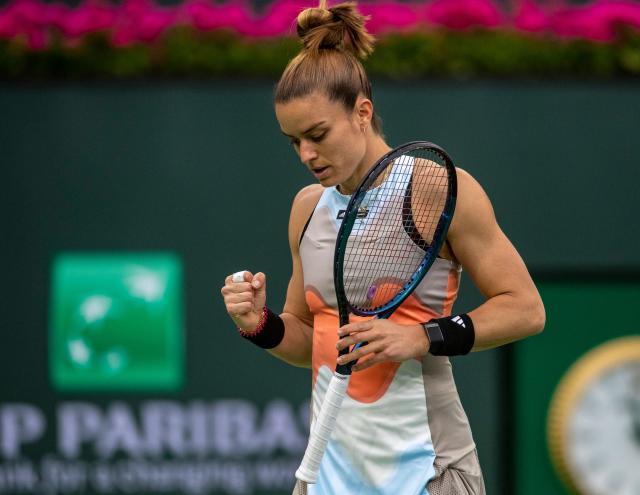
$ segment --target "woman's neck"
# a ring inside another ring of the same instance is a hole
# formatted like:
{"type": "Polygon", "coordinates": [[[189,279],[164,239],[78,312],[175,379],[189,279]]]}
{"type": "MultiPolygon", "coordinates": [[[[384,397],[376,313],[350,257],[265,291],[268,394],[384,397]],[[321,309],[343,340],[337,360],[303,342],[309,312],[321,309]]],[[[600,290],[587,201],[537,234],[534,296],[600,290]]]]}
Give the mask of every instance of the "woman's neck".
{"type": "Polygon", "coordinates": [[[351,195],[355,190],[365,175],[378,160],[392,149],[387,144],[382,136],[372,131],[367,131],[370,133],[367,137],[367,146],[365,154],[356,171],[349,180],[337,186],[340,193],[347,195],[351,195]]]}

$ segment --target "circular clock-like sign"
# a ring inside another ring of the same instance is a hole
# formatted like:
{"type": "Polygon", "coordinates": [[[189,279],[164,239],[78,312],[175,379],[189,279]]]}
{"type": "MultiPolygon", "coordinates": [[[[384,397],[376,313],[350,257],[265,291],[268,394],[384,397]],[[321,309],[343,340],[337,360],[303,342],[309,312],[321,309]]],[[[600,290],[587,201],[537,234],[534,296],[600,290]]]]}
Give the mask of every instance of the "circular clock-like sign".
{"type": "Polygon", "coordinates": [[[570,489],[582,495],[640,495],[640,336],[630,336],[616,339],[598,346],[579,359],[568,371],[559,384],[551,402],[548,418],[548,441],[553,463],[561,478],[570,489]]]}

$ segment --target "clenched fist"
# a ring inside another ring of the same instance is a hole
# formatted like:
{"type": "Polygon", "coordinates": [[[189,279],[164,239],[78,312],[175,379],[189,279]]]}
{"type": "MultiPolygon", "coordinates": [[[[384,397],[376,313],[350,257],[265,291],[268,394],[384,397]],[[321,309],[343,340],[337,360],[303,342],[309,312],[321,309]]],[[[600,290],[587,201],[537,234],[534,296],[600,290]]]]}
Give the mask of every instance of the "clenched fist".
{"type": "Polygon", "coordinates": [[[221,288],[221,293],[224,299],[226,310],[238,328],[249,333],[256,329],[259,323],[266,300],[266,277],[264,273],[259,272],[254,275],[248,271],[244,271],[227,276],[225,280],[225,285],[221,288]]]}

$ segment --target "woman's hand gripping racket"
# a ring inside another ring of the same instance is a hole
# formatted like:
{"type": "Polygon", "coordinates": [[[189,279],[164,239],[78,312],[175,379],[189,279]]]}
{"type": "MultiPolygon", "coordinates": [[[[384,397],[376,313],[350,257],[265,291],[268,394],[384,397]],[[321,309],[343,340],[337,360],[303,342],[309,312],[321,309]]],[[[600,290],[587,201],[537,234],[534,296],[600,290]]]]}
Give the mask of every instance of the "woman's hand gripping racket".
{"type": "MultiPolygon", "coordinates": [[[[409,296],[431,267],[445,240],[455,207],[457,187],[455,167],[444,150],[430,142],[411,142],[390,151],[372,167],[350,199],[337,238],[334,259],[334,282],[339,312],[339,322],[341,327],[349,323],[349,313],[386,319],[409,296]]],[[[336,366],[321,408],[310,434],[309,442],[302,462],[296,473],[296,479],[312,484],[316,482],[321,461],[347,390],[352,367],[356,362],[336,366]]],[[[339,355],[347,354],[350,349],[343,349],[339,355]]],[[[356,345],[351,351],[356,349],[365,343],[356,345]]]]}

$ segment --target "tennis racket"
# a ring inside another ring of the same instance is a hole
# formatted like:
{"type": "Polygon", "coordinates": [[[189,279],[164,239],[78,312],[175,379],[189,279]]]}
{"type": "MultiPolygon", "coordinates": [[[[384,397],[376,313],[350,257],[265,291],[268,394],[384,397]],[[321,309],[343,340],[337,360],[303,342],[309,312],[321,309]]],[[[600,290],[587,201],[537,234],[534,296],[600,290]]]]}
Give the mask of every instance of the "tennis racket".
{"type": "MultiPolygon", "coordinates": [[[[455,207],[457,188],[455,166],[445,151],[433,143],[419,141],[408,143],[392,150],[375,163],[353,194],[347,206],[337,238],[334,259],[334,283],[338,306],[340,326],[348,324],[350,314],[380,318],[388,318],[412,292],[429,270],[445,241],[455,207]]],[[[316,483],[321,461],[337,420],[338,414],[345,397],[354,361],[343,365],[337,365],[311,433],[308,445],[301,464],[296,473],[296,478],[310,484],[316,483]]],[[[343,349],[339,355],[347,354],[349,349],[343,349]]],[[[364,344],[353,346],[352,351],[364,344]]]]}

